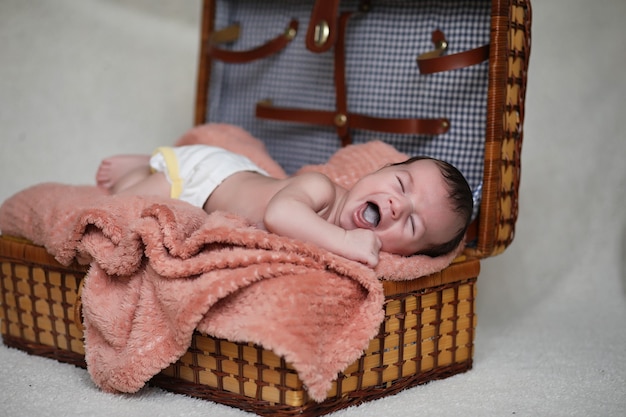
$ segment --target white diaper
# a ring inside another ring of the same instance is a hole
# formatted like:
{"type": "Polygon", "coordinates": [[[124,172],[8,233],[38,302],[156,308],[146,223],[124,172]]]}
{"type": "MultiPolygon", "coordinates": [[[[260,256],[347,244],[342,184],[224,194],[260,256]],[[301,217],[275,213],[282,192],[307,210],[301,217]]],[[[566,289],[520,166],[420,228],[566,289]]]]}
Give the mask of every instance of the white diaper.
{"type": "Polygon", "coordinates": [[[235,173],[243,171],[251,171],[260,173],[264,175],[269,175],[246,157],[226,150],[222,148],[203,145],[190,145],[177,147],[161,147],[156,150],[150,160],[150,167],[155,171],[164,173],[171,185],[171,197],[177,199],[188,202],[197,207],[202,207],[214,190],[227,178],[235,173]]]}

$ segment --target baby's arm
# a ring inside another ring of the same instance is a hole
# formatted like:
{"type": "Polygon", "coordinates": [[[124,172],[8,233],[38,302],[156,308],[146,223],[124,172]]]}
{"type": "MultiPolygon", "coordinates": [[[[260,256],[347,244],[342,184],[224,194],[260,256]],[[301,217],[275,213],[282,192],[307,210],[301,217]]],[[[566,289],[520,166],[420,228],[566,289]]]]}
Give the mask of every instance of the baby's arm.
{"type": "Polygon", "coordinates": [[[341,256],[364,263],[370,266],[376,266],[381,243],[377,236],[371,230],[363,229],[345,230],[322,218],[326,211],[331,209],[336,193],[334,184],[325,176],[311,173],[292,178],[290,183],[274,196],[267,207],[264,219],[265,227],[270,231],[277,234],[313,243],[341,256]]]}

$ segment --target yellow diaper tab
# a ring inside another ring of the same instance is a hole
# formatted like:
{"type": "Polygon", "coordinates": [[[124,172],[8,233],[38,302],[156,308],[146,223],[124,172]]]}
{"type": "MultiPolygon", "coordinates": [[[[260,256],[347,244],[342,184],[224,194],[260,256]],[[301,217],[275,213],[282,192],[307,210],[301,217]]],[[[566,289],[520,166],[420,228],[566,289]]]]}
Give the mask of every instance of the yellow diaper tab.
{"type": "Polygon", "coordinates": [[[154,153],[155,154],[159,153],[163,156],[167,169],[166,173],[171,184],[170,197],[175,199],[179,198],[182,192],[183,188],[183,181],[180,175],[180,171],[177,157],[174,151],[171,147],[158,147],[154,153]]]}

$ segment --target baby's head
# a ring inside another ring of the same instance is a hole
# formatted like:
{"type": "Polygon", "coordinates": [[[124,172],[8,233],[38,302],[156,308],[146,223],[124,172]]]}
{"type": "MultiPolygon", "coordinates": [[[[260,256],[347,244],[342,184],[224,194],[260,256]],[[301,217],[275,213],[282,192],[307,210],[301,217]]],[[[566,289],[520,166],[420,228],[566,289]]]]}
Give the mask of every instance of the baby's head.
{"type": "Polygon", "coordinates": [[[457,222],[452,222],[449,231],[451,231],[451,239],[438,243],[433,243],[425,249],[417,251],[417,253],[433,257],[443,255],[452,251],[461,243],[470,224],[473,211],[473,197],[471,189],[464,176],[458,169],[448,162],[441,160],[423,156],[417,156],[393,165],[399,166],[406,165],[420,161],[430,161],[437,165],[447,188],[449,207],[454,215],[457,217],[457,222]],[[458,224],[456,230],[454,228],[454,223],[458,224]]]}
{"type": "Polygon", "coordinates": [[[341,226],[346,229],[365,228],[372,230],[381,240],[383,251],[406,256],[417,254],[422,254],[434,257],[448,253],[457,247],[462,240],[469,224],[473,207],[472,193],[463,175],[453,166],[446,162],[432,158],[418,156],[400,163],[389,165],[362,178],[349,190],[340,218],[341,226]]]}

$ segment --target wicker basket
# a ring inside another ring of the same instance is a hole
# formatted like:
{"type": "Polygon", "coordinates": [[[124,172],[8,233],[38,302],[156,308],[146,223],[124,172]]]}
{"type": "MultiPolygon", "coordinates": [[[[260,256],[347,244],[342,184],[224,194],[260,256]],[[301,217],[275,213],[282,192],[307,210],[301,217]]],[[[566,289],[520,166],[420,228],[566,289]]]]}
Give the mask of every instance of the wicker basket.
{"type": "MultiPolygon", "coordinates": [[[[471,369],[474,343],[476,282],[479,271],[479,259],[501,253],[513,239],[517,215],[526,74],[530,49],[530,3],[526,0],[494,0],[492,8],[487,131],[485,149],[483,197],[479,218],[471,225],[476,244],[440,273],[407,282],[385,282],[385,319],[364,355],[338,376],[326,401],[319,404],[309,399],[304,386],[291,366],[272,352],[251,344],[236,343],[196,333],[188,352],[177,362],[155,377],[151,383],[169,390],[218,402],[269,416],[294,415],[314,416],[395,393],[409,387],[471,369]]],[[[1,328],[4,344],[32,353],[85,367],[80,314],[80,287],[87,268],[78,264],[62,266],[42,248],[20,239],[0,236],[0,302],[1,328]]],[[[207,65],[205,52],[201,51],[197,103],[197,123],[202,122],[206,111],[207,65]]],[[[205,40],[211,30],[213,8],[204,6],[202,34],[205,40]]]]}
{"type": "MultiPolygon", "coordinates": [[[[309,400],[305,388],[292,367],[272,352],[251,344],[237,343],[196,333],[187,354],[152,380],[153,384],[175,392],[212,400],[265,415],[317,415],[391,394],[411,386],[471,369],[476,318],[474,310],[479,263],[477,259],[460,259],[442,272],[417,280],[402,282],[385,282],[385,319],[377,336],[373,339],[364,355],[337,377],[326,402],[319,404],[309,400]]],[[[42,248],[20,239],[1,237],[0,242],[0,292],[3,340],[5,344],[34,354],[85,367],[79,297],[81,283],[87,268],[79,265],[62,266],[42,248]]]]}

